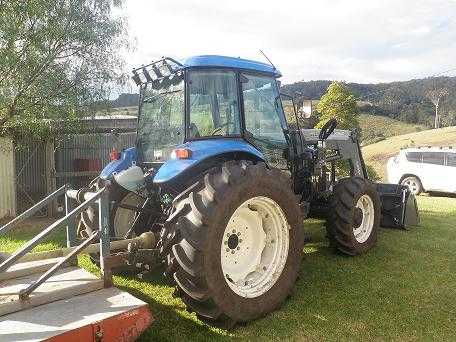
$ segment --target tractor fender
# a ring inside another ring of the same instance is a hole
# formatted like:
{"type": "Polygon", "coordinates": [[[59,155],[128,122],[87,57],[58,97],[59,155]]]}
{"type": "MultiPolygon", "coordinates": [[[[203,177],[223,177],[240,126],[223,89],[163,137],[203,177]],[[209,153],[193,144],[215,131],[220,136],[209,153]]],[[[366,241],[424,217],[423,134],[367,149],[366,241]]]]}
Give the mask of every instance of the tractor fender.
{"type": "Polygon", "coordinates": [[[109,162],[101,172],[99,177],[104,180],[110,179],[114,175],[131,167],[132,166],[136,165],[137,155],[136,147],[132,147],[127,149],[122,150],[121,154],[119,159],[109,162]]]}
{"type": "Polygon", "coordinates": [[[173,158],[164,163],[157,172],[154,177],[153,182],[157,184],[161,184],[176,180],[182,176],[191,177],[191,173],[199,173],[221,162],[232,159],[237,159],[258,160],[265,161],[263,154],[256,148],[243,139],[229,138],[216,138],[212,139],[190,141],[176,147],[178,149],[186,149],[190,151],[190,156],[186,159],[181,159],[173,158]]]}

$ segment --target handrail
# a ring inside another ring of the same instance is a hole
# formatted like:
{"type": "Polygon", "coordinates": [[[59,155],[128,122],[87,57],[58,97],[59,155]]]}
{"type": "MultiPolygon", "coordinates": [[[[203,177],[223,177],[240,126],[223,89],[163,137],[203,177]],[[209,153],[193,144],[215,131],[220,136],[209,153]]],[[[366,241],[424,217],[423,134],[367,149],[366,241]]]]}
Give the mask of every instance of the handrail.
{"type": "Polygon", "coordinates": [[[57,197],[65,193],[68,187],[66,184],[61,187],[49,195],[39,202],[37,203],[9,222],[1,227],[0,228],[0,235],[6,233],[16,226],[20,222],[30,217],[57,197]]]}
{"type": "Polygon", "coordinates": [[[87,239],[72,251],[63,259],[56,264],[46,272],[37,280],[24,289],[20,290],[19,295],[20,299],[24,300],[28,298],[31,292],[32,292],[48,279],[64,264],[84,250],[93,240],[99,236],[99,231],[96,231],[87,239]]]}
{"type": "MultiPolygon", "coordinates": [[[[51,233],[56,229],[66,224],[72,220],[80,213],[85,210],[87,206],[98,200],[102,195],[106,188],[102,188],[101,190],[95,193],[93,197],[87,200],[68,213],[67,215],[60,219],[55,222],[35,236],[34,238],[30,240],[21,248],[13,254],[6,260],[0,264],[0,272],[7,270],[11,266],[19,259],[27,253],[31,251],[40,241],[51,233]]],[[[107,242],[108,246],[109,246],[109,239],[107,242]]],[[[102,236],[105,235],[102,231],[102,236]]],[[[109,251],[109,247],[107,247],[108,252],[109,251]]],[[[109,238],[109,232],[108,235],[109,238]]]]}

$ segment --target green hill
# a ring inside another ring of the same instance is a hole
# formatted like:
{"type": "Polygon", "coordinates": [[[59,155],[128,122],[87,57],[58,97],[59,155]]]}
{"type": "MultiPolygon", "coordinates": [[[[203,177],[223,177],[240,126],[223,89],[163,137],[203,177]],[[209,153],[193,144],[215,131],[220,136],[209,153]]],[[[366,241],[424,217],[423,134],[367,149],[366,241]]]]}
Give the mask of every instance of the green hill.
{"type": "Polygon", "coordinates": [[[439,129],[435,129],[395,136],[391,137],[376,143],[364,146],[362,150],[365,161],[368,165],[372,166],[382,178],[384,181],[386,171],[385,169],[387,160],[398,152],[402,148],[413,146],[454,146],[456,149],[456,126],[452,126],[439,129]]]}
{"type": "Polygon", "coordinates": [[[362,131],[361,141],[363,145],[366,145],[380,141],[390,137],[409,133],[422,131],[428,129],[426,126],[418,124],[410,124],[383,116],[365,114],[361,114],[359,120],[362,131]]]}
{"type": "MultiPolygon", "coordinates": [[[[434,115],[434,106],[427,97],[428,92],[437,88],[444,88],[449,91],[449,95],[445,97],[440,105],[440,112],[442,116],[442,122],[443,126],[456,125],[456,77],[431,77],[406,81],[373,84],[345,83],[359,101],[363,101],[362,112],[389,117],[406,122],[417,123],[432,127],[434,115]]],[[[304,81],[283,85],[280,92],[294,96],[298,95],[303,99],[319,99],[326,91],[331,81],[327,80],[322,80],[318,81],[304,81]]]]}

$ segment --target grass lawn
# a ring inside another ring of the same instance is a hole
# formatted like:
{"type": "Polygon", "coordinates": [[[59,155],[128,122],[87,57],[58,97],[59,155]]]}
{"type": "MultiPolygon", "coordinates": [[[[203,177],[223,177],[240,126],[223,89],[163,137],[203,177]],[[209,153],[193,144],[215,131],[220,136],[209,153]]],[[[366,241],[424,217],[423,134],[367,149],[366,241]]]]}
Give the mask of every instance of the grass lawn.
{"type": "MultiPolygon", "coordinates": [[[[422,225],[409,231],[381,229],[378,246],[368,254],[352,258],[336,254],[328,248],[321,221],[306,221],[305,227],[311,234],[313,242],[305,246],[300,280],[296,284],[293,296],[284,303],[281,309],[263,318],[229,332],[209,327],[197,320],[194,314],[187,313],[181,301],[172,297],[172,288],[164,284],[162,277],[158,275],[144,280],[137,279],[133,276],[114,276],[115,284],[148,302],[156,322],[142,336],[141,341],[159,340],[179,341],[184,340],[199,341],[233,339],[268,340],[456,340],[456,218],[456,198],[419,196],[418,201],[421,212],[422,225]]],[[[14,235],[0,240],[0,251],[11,251],[32,234],[21,231],[14,235]]],[[[40,248],[56,248],[64,242],[64,234],[56,234],[51,241],[40,248]]],[[[85,257],[81,257],[80,264],[92,271],[97,271],[85,257]]]]}

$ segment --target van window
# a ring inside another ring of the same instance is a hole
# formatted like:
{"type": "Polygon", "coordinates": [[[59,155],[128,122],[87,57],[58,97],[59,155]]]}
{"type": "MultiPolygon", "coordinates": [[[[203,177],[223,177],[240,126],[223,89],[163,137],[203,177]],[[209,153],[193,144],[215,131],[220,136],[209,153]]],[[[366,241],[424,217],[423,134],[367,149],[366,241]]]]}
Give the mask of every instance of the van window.
{"type": "Polygon", "coordinates": [[[406,155],[407,160],[411,162],[415,162],[419,163],[422,162],[422,153],[420,152],[407,152],[406,155]]]}
{"type": "Polygon", "coordinates": [[[445,154],[442,152],[423,152],[423,163],[433,164],[440,165],[444,165],[445,154]]]}
{"type": "Polygon", "coordinates": [[[456,167],[456,153],[448,153],[447,156],[447,165],[450,166],[456,167]]]}

